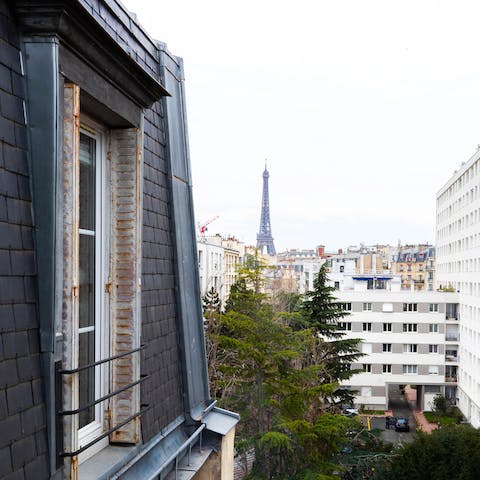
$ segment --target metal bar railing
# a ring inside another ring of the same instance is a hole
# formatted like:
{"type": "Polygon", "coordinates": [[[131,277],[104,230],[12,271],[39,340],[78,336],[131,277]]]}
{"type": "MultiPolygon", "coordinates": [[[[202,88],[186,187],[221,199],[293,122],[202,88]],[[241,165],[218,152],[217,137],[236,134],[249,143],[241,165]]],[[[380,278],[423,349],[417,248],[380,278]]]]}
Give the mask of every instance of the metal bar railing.
{"type": "Polygon", "coordinates": [[[138,351],[145,349],[148,346],[144,344],[137,348],[132,350],[103,359],[96,362],[72,369],[63,369],[58,371],[58,373],[63,375],[68,374],[73,374],[111,361],[120,358],[130,355],[138,351]]]}
{"type": "MultiPolygon", "coordinates": [[[[125,420],[111,428],[92,440],[87,444],[72,452],[68,452],[58,451],[58,457],[73,457],[78,455],[92,446],[101,440],[127,424],[134,419],[142,415],[152,407],[145,405],[141,405],[147,407],[133,414],[125,420]]],[[[150,378],[150,375],[141,375],[141,379],[124,386],[74,410],[57,410],[57,419],[62,416],[75,415],[93,406],[117,395],[133,387],[150,378]]],[[[90,368],[125,357],[134,353],[145,349],[148,345],[144,344],[139,347],[129,351],[125,352],[73,369],[57,369],[56,371],[58,380],[63,375],[68,375],[75,374],[90,368]]],[[[61,431],[61,422],[57,422],[57,429],[61,431]]],[[[59,393],[61,390],[61,382],[58,383],[59,393]]]]}
{"type": "Polygon", "coordinates": [[[79,409],[71,410],[59,411],[58,414],[63,416],[68,415],[73,415],[85,410],[124,391],[125,391],[142,382],[148,379],[151,375],[142,375],[140,379],[123,387],[101,397],[97,399],[90,403],[78,408],[79,409]]]}
{"type": "Polygon", "coordinates": [[[137,417],[144,414],[144,413],[152,408],[152,405],[132,415],[125,420],[119,424],[111,428],[107,431],[90,442],[73,452],[60,452],[58,456],[65,457],[73,457],[78,455],[92,446],[101,440],[122,427],[137,417]]]}

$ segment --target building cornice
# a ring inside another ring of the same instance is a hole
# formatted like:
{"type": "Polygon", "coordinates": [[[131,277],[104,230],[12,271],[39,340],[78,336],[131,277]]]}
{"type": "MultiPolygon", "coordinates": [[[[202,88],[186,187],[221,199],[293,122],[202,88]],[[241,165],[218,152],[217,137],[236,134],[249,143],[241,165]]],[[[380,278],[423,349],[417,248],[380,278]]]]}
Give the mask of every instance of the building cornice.
{"type": "MultiPolygon", "coordinates": [[[[151,66],[149,71],[144,59],[153,54],[149,51],[143,50],[141,44],[135,40],[132,32],[130,36],[133,44],[121,40],[121,36],[115,30],[107,31],[95,17],[80,1],[74,0],[17,0],[14,5],[19,24],[25,39],[31,41],[42,41],[42,37],[56,37],[61,44],[82,58],[107,81],[122,89],[136,104],[143,108],[147,108],[160,98],[169,94],[162,84],[157,80],[158,71],[153,71],[151,66]],[[131,47],[138,43],[138,50],[131,47]]],[[[111,22],[114,26],[115,14],[108,6],[108,2],[102,1],[104,8],[111,17],[111,22]]],[[[121,26],[122,32],[126,31],[119,18],[116,23],[121,26]]],[[[158,57],[149,63],[158,65],[158,57]]]]}

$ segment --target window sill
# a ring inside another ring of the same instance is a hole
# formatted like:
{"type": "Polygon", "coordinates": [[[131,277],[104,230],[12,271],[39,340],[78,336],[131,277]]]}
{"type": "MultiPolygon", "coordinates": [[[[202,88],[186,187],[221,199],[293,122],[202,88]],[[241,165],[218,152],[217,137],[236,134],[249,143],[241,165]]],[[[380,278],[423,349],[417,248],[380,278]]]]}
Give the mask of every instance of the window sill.
{"type": "Polygon", "coordinates": [[[137,454],[138,446],[119,446],[109,445],[79,465],[79,480],[93,480],[108,479],[112,473],[116,472],[132,458],[137,454]]]}

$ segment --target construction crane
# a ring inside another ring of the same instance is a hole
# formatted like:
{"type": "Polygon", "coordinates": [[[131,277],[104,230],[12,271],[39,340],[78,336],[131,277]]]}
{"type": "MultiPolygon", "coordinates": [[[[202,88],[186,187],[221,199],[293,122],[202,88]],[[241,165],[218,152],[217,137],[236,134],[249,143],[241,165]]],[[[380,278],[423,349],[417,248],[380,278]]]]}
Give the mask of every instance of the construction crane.
{"type": "Polygon", "coordinates": [[[202,224],[198,223],[198,228],[200,235],[204,236],[208,229],[207,226],[220,217],[217,215],[208,220],[202,224]]]}

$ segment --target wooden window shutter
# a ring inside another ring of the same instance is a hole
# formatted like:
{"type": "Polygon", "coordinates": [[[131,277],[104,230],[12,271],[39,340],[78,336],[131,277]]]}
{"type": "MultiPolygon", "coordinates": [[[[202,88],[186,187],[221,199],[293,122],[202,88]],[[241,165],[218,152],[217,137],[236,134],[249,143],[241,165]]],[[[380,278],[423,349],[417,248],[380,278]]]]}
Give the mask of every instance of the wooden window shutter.
{"type": "MultiPolygon", "coordinates": [[[[79,211],[78,203],[79,171],[80,113],[80,88],[73,84],[65,84],[64,89],[63,118],[63,189],[61,193],[63,197],[63,262],[62,327],[64,342],[62,367],[70,370],[78,367],[78,344],[76,335],[78,327],[78,233],[79,211]]],[[[62,375],[62,389],[63,409],[68,410],[78,409],[78,375],[62,375]]],[[[65,451],[73,451],[77,449],[78,415],[68,415],[63,417],[63,443],[65,451]]]]}
{"type": "MultiPolygon", "coordinates": [[[[110,289],[111,335],[111,355],[121,354],[138,347],[140,342],[140,292],[141,254],[141,215],[142,193],[141,185],[142,151],[142,139],[140,129],[125,129],[111,130],[109,155],[111,166],[111,285],[110,289]]],[[[136,353],[113,361],[111,367],[112,390],[117,390],[140,378],[140,354],[136,353]]],[[[140,410],[139,389],[138,385],[113,397],[111,402],[112,418],[112,425],[117,425],[140,410]]],[[[110,441],[118,443],[138,443],[140,423],[138,417],[110,435],[110,441]]]]}

